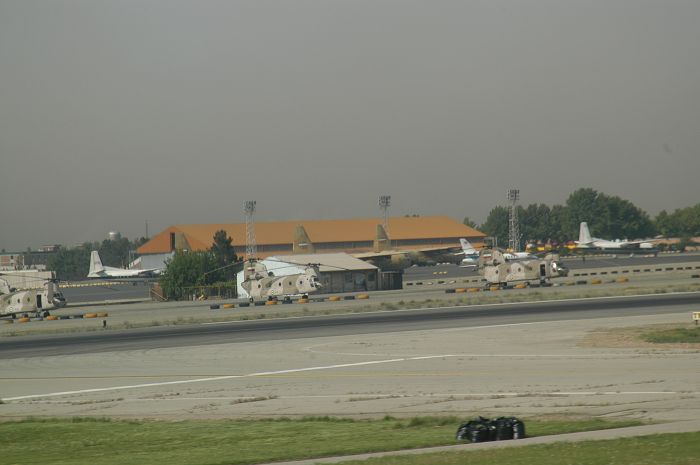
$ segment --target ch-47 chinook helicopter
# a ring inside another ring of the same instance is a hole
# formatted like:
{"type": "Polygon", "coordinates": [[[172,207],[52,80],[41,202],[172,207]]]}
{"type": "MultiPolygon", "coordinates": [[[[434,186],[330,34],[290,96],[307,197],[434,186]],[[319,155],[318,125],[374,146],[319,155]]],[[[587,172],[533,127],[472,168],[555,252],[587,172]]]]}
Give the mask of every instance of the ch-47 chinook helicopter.
{"type": "Polygon", "coordinates": [[[2,278],[0,273],[0,317],[6,317],[15,318],[16,315],[21,315],[28,316],[32,314],[36,316],[50,316],[49,310],[60,307],[65,306],[65,299],[60,291],[55,291],[56,287],[56,280],[52,279],[36,278],[45,281],[42,288],[23,290],[17,290],[9,285],[7,280],[2,278]]]}
{"type": "Polygon", "coordinates": [[[251,302],[261,299],[274,300],[281,298],[288,302],[293,295],[308,299],[308,295],[317,292],[322,286],[319,280],[319,264],[298,264],[286,261],[280,263],[289,264],[290,267],[303,267],[304,271],[300,273],[276,276],[260,261],[253,259],[247,259],[243,265],[243,280],[241,285],[248,295],[251,302]]]}
{"type": "Polygon", "coordinates": [[[478,272],[486,281],[488,285],[496,285],[504,287],[513,282],[530,282],[537,281],[541,284],[546,282],[555,277],[563,277],[568,275],[569,270],[559,261],[559,257],[554,254],[548,254],[542,259],[517,260],[509,259],[506,253],[498,249],[483,249],[480,253],[478,264],[478,272]]]}

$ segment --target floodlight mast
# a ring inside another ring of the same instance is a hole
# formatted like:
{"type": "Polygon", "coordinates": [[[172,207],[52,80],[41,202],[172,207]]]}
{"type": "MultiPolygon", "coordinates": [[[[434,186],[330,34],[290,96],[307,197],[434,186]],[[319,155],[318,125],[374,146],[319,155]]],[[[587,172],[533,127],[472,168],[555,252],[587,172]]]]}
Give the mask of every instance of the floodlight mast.
{"type": "Polygon", "coordinates": [[[520,197],[520,193],[519,189],[509,189],[507,192],[507,197],[510,204],[509,207],[509,243],[508,248],[514,252],[520,252],[520,239],[519,224],[517,216],[517,207],[516,205],[520,197]]]}
{"type": "Polygon", "coordinates": [[[246,259],[256,258],[257,254],[257,250],[255,230],[254,219],[254,214],[256,207],[256,201],[250,200],[245,202],[244,206],[246,222],[246,259]]]}
{"type": "Polygon", "coordinates": [[[383,227],[388,236],[389,233],[388,216],[388,209],[390,205],[391,197],[390,195],[381,195],[379,198],[379,207],[382,212],[383,220],[383,227]]]}

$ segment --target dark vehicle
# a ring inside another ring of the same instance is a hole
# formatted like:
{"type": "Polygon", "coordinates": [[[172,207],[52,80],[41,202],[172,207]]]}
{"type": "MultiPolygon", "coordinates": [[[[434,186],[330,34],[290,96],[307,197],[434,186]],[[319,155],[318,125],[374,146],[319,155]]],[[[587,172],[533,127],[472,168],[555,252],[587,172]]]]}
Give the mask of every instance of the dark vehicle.
{"type": "Polygon", "coordinates": [[[475,419],[464,422],[458,428],[456,435],[456,440],[468,440],[473,443],[490,441],[494,441],[525,438],[525,426],[522,421],[514,417],[499,417],[495,419],[490,419],[479,416],[475,419]]]}

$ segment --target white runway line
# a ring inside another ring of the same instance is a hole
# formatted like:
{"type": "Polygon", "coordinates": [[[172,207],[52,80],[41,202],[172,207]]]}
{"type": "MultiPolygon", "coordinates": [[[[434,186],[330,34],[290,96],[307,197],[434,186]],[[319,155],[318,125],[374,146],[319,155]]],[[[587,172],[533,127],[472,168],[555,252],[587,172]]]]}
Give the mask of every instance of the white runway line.
{"type": "MultiPolygon", "coordinates": [[[[222,376],[160,382],[87,389],[20,396],[3,398],[5,402],[63,396],[90,393],[115,391],[144,388],[220,381],[234,379],[316,371],[393,363],[444,358],[471,357],[523,357],[527,355],[517,354],[488,355],[452,354],[440,354],[438,355],[416,356],[341,364],[261,372],[238,375],[228,375],[222,376]]],[[[547,395],[588,395],[601,394],[600,392],[584,393],[555,393],[547,393],[547,395]]],[[[575,357],[580,358],[581,356],[545,354],[541,355],[529,355],[531,357],[575,357]]],[[[638,394],[664,394],[672,392],[663,391],[641,392],[628,392],[638,394]]],[[[517,393],[496,394],[492,393],[488,395],[521,395],[517,393]]],[[[625,356],[638,356],[638,354],[618,354],[625,356]]],[[[617,392],[605,392],[602,394],[621,394],[617,392]]],[[[583,357],[601,357],[598,355],[586,355],[583,357]]],[[[480,395],[478,394],[465,394],[469,395],[480,395]]]]}
{"type": "Polygon", "coordinates": [[[11,397],[0,399],[6,402],[13,401],[70,395],[89,393],[114,391],[172,385],[189,384],[241,378],[265,376],[294,373],[326,370],[362,366],[402,362],[414,360],[418,359],[450,357],[454,355],[434,355],[436,356],[399,358],[332,365],[262,372],[239,375],[233,375],[161,382],[88,389],[87,389],[21,396],[11,397]]]}

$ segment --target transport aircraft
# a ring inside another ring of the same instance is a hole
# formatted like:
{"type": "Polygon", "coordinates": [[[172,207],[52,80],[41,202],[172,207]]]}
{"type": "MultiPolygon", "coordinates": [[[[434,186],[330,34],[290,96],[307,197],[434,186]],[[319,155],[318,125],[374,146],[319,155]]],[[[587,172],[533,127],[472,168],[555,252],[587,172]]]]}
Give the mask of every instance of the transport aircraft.
{"type": "Polygon", "coordinates": [[[113,267],[103,266],[98,251],[92,251],[91,255],[89,272],[87,276],[89,278],[112,279],[147,278],[152,278],[158,276],[162,271],[162,269],[155,268],[147,269],[129,269],[113,267]]]}
{"type": "Polygon", "coordinates": [[[592,237],[588,227],[587,222],[581,222],[580,227],[579,240],[575,241],[576,245],[576,249],[583,251],[614,252],[620,252],[657,253],[658,251],[652,242],[644,240],[631,241],[625,240],[608,240],[592,237]]]}

